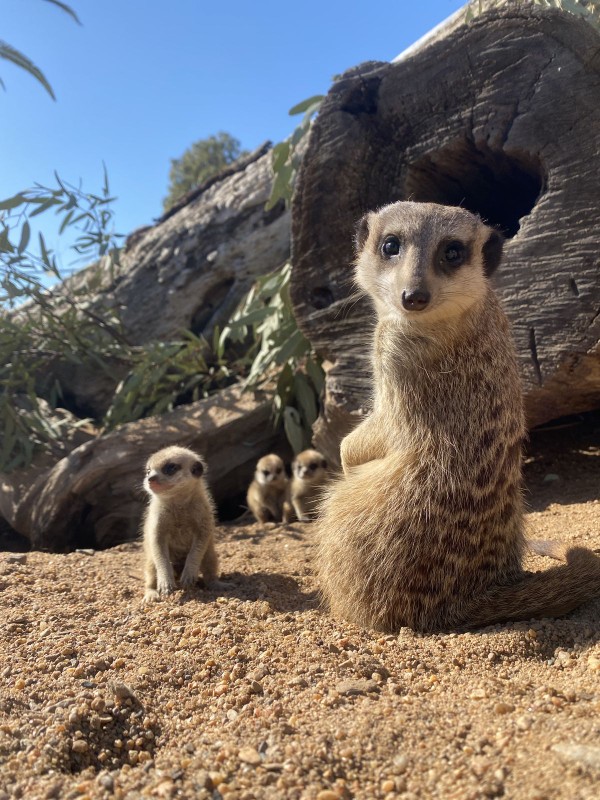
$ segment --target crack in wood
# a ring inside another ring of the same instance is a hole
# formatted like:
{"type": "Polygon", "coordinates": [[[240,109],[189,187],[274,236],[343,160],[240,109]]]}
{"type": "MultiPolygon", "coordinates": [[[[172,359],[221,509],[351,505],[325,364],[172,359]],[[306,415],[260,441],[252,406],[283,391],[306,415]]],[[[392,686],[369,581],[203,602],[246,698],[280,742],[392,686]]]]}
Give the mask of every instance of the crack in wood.
{"type": "Polygon", "coordinates": [[[536,339],[535,334],[535,328],[531,327],[529,330],[529,347],[537,380],[539,385],[542,386],[543,384],[542,374],[538,356],[536,339]]]}

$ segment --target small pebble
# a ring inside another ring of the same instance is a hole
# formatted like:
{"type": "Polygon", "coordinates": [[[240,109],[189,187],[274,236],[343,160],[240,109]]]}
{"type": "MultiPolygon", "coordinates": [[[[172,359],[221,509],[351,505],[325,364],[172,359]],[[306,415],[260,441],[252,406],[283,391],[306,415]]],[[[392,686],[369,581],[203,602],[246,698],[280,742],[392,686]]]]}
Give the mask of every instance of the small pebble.
{"type": "Polygon", "coordinates": [[[239,759],[243,762],[254,766],[261,765],[262,759],[258,751],[254,748],[248,746],[240,749],[238,755],[239,759]]]}
{"type": "Polygon", "coordinates": [[[7,563],[12,564],[25,564],[27,561],[27,554],[11,554],[5,558],[7,563]]]}
{"type": "Polygon", "coordinates": [[[497,714],[506,714],[514,711],[514,705],[508,703],[502,702],[497,702],[494,707],[494,712],[497,714]]]}

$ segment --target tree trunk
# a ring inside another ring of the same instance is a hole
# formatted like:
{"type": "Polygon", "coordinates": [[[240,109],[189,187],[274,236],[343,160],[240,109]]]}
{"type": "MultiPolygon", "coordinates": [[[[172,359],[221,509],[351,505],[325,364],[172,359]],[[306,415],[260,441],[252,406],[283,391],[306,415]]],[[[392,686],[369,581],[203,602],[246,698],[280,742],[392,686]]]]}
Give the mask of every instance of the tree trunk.
{"type": "Polygon", "coordinates": [[[145,462],[152,453],[171,444],[188,446],[204,455],[208,465],[207,478],[217,504],[227,500],[231,504],[243,498],[259,457],[270,451],[289,457],[289,451],[280,431],[275,430],[272,419],[272,397],[266,393],[242,393],[238,387],[231,387],[204,400],[178,408],[169,413],[127,424],[110,433],[85,442],[60,460],[43,459],[28,469],[0,476],[0,514],[18,534],[27,538],[33,548],[60,551],[80,547],[106,547],[134,538],[139,530],[145,497],[142,487],[145,462]]]}
{"type": "Polygon", "coordinates": [[[325,408],[316,430],[317,445],[335,460],[339,440],[369,406],[371,390],[369,351],[373,312],[367,301],[353,298],[352,272],[354,224],[365,211],[402,199],[462,205],[503,230],[509,241],[494,283],[510,318],[520,360],[529,424],[536,425],[559,416],[594,408],[600,403],[600,291],[597,224],[600,190],[597,173],[600,148],[600,36],[587,22],[569,14],[527,5],[508,5],[453,29],[395,63],[366,63],[350,71],[334,84],[312,128],[293,203],[293,255],[292,300],[299,324],[317,350],[330,361],[325,408]]]}

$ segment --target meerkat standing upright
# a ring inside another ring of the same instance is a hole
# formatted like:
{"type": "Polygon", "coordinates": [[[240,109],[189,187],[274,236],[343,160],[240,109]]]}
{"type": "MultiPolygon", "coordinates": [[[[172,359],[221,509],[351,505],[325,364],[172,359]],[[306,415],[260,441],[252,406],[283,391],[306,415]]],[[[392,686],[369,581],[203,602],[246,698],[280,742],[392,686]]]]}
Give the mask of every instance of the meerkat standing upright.
{"type": "Polygon", "coordinates": [[[292,477],[289,488],[290,494],[290,501],[299,521],[304,521],[314,519],[322,493],[323,486],[328,481],[327,466],[327,461],[321,453],[313,449],[309,449],[298,454],[292,463],[292,477]]]}
{"type": "Polygon", "coordinates": [[[257,463],[253,479],[247,491],[247,506],[259,522],[280,521],[289,521],[291,510],[287,501],[288,481],[283,460],[275,454],[270,454],[261,458],[257,463]]]}
{"type": "Polygon", "coordinates": [[[182,588],[193,587],[201,570],[207,587],[219,587],[218,576],[218,561],[214,545],[214,505],[203,477],[206,468],[201,458],[191,450],[177,446],[171,446],[154,453],[147,462],[144,486],[151,499],[146,511],[143,526],[143,540],[145,559],[145,601],[153,601],[176,590],[175,571],[180,572],[180,584],[182,588]]]}
{"type": "Polygon", "coordinates": [[[374,405],[371,413],[340,444],[344,475],[330,490],[320,522],[317,567],[323,594],[335,614],[366,626],[396,632],[402,625],[428,631],[453,626],[481,626],[503,621],[562,615],[600,593],[600,559],[587,549],[566,548],[566,563],[537,574],[524,573],[521,565],[524,546],[521,483],[522,444],[525,433],[521,386],[508,322],[487,279],[501,259],[502,237],[464,209],[401,201],[364,216],[357,229],[356,282],[373,300],[378,319],[373,346],[374,405]]]}

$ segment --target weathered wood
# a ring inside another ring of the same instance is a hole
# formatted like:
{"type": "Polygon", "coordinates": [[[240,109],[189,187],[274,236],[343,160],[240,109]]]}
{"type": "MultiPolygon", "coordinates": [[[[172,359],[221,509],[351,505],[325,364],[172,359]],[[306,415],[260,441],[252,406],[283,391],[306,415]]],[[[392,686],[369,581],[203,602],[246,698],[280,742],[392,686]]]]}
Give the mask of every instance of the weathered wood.
{"type": "MultiPolygon", "coordinates": [[[[290,214],[281,203],[268,213],[264,207],[271,191],[272,177],[270,145],[267,144],[189,194],[153,226],[134,232],[128,239],[121,265],[113,274],[102,264],[81,271],[65,282],[64,290],[75,290],[91,280],[97,285],[88,310],[104,316],[111,308],[118,308],[124,336],[131,344],[143,344],[150,341],[176,339],[187,329],[210,340],[215,325],[223,326],[256,278],[280,267],[289,258],[290,214]]],[[[77,365],[70,362],[55,363],[53,371],[69,399],[70,407],[86,416],[102,416],[125,370],[116,362],[107,373],[99,371],[96,365],[85,364],[77,365]]],[[[60,287],[57,303],[60,310],[60,287]]]]}
{"type": "Polygon", "coordinates": [[[205,456],[208,466],[208,481],[217,503],[244,495],[259,457],[270,450],[289,457],[289,452],[281,433],[275,430],[272,420],[272,397],[266,393],[242,393],[238,387],[231,387],[205,400],[178,408],[169,413],[124,425],[113,432],[93,439],[77,447],[58,461],[48,460],[29,469],[0,476],[0,514],[15,531],[29,540],[33,548],[59,551],[84,546],[104,547],[134,538],[138,530],[145,498],[142,486],[144,464],[151,453],[170,444],[179,444],[196,449],[205,456]]]}
{"type": "Polygon", "coordinates": [[[368,352],[373,313],[367,303],[352,296],[353,225],[365,211],[401,199],[464,205],[503,229],[509,238],[495,284],[512,323],[519,354],[529,422],[533,426],[561,415],[593,408],[600,404],[600,290],[597,223],[599,201],[598,156],[600,149],[600,36],[588,23],[571,15],[530,5],[507,4],[449,32],[396,63],[367,63],[347,72],[332,88],[312,129],[293,204],[292,243],[293,258],[292,301],[301,327],[315,347],[332,365],[328,372],[325,410],[317,431],[317,446],[335,459],[338,440],[370,404],[370,372],[368,352]]]}

